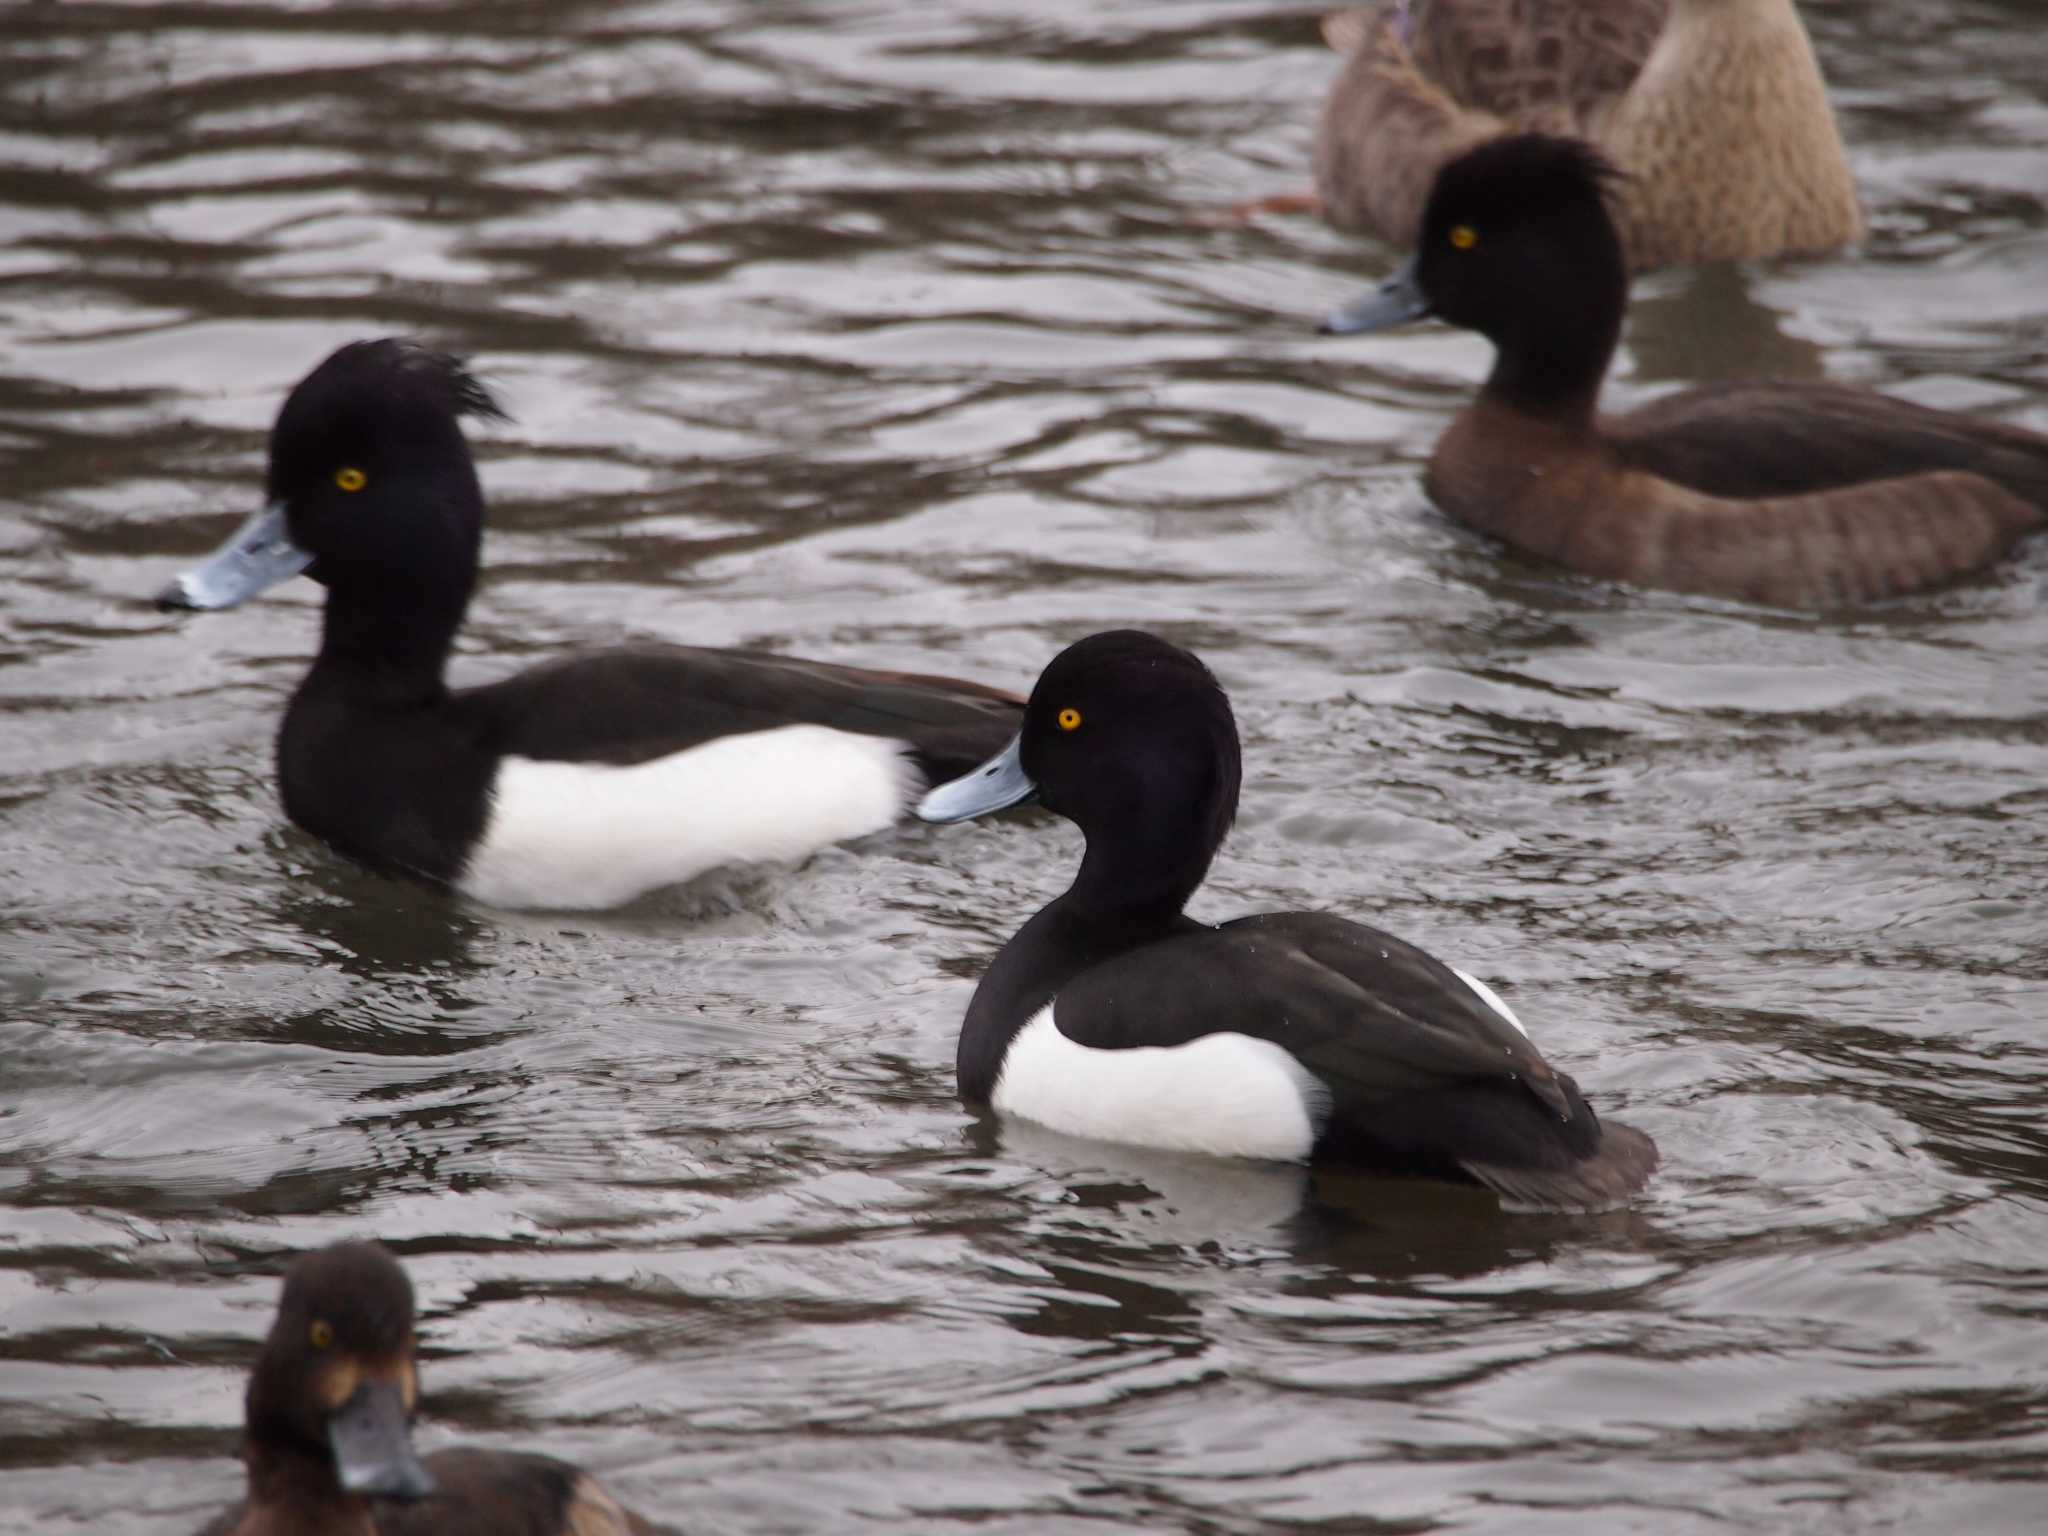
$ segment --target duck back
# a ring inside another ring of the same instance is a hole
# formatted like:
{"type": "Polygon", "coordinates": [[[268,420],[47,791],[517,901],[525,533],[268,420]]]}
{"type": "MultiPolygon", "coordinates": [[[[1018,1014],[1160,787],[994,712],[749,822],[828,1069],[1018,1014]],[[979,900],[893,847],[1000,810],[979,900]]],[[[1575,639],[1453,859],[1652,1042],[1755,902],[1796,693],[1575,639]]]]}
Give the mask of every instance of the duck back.
{"type": "Polygon", "coordinates": [[[1346,56],[1325,105],[1314,152],[1317,189],[1331,222],[1412,247],[1433,178],[1442,165],[1489,138],[1526,130],[1583,138],[1627,172],[1620,221],[1630,267],[1824,253],[1861,238],[1862,214],[1810,39],[1790,0],[1428,0],[1402,12],[1392,5],[1331,17],[1324,34],[1346,56]]]}
{"type": "Polygon", "coordinates": [[[1833,609],[1882,600],[1939,585],[1990,564],[2048,521],[2048,438],[1847,388],[1801,384],[1732,384],[1688,392],[1590,430],[1586,426],[1531,418],[1484,397],[1456,420],[1437,445],[1425,483],[1432,500],[1448,514],[1520,548],[1598,578],[1792,608],[1833,609]]]}
{"type": "Polygon", "coordinates": [[[1457,0],[1453,3],[1424,3],[1414,6],[1411,51],[1418,68],[1462,104],[1531,122],[1537,114],[1562,111],[1581,128],[1634,84],[1665,25],[1672,0],[1457,0]]]}
{"type": "Polygon", "coordinates": [[[1197,926],[1088,969],[1061,989],[1053,1011],[1062,1035],[1090,1050],[1117,1052],[1245,1035],[1281,1049],[1324,1097],[1312,1155],[1378,1175],[1477,1182],[1518,1203],[1553,1208],[1598,1208],[1616,1203],[1643,1186],[1658,1162],[1653,1142],[1629,1127],[1602,1123],[1569,1076],[1554,1069],[1506,1016],[1451,967],[1394,935],[1330,913],[1272,913],[1237,919],[1210,930],[1197,926]]]}
{"type": "Polygon", "coordinates": [[[928,779],[964,772],[1001,746],[1015,731],[1022,700],[1013,693],[961,680],[819,662],[760,652],[645,644],[620,646],[545,662],[499,682],[462,691],[453,697],[499,751],[535,757],[626,765],[644,762],[727,736],[800,723],[901,740],[928,779]]]}
{"type": "Polygon", "coordinates": [[[1711,495],[1734,498],[1801,495],[1935,471],[1963,471],[1984,477],[2048,517],[2048,437],[2016,426],[1934,409],[1861,388],[1805,381],[1727,381],[1682,390],[1626,414],[1604,418],[1601,429],[1623,464],[1711,495]]]}
{"type": "Polygon", "coordinates": [[[1414,5],[1403,19],[1394,5],[1336,13],[1324,21],[1325,40],[1346,57],[1326,103],[1315,148],[1315,178],[1326,212],[1339,227],[1364,230],[1402,246],[1413,245],[1432,181],[1443,164],[1480,142],[1518,129],[1586,136],[1594,119],[1634,82],[1663,25],[1669,0],[1438,0],[1414,5]]]}
{"type": "Polygon", "coordinates": [[[1822,254],[1859,241],[1864,228],[1860,203],[1809,35],[1791,0],[1677,0],[1668,23],[1631,89],[1595,110],[1589,129],[1605,153],[1635,174],[1620,208],[1620,227],[1632,268],[1640,271],[1670,264],[1822,254]]]}

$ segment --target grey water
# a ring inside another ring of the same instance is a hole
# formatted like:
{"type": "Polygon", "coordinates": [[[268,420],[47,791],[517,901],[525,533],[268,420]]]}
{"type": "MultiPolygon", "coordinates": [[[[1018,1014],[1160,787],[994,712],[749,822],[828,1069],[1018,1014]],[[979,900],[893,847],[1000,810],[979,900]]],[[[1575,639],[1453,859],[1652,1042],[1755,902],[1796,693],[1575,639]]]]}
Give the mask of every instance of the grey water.
{"type": "MultiPolygon", "coordinates": [[[[403,1256],[422,1300],[428,1447],[458,1440],[549,1451],[597,1469],[626,1501],[693,1532],[2034,1532],[2048,1526],[2048,540],[1983,579],[1857,616],[1819,619],[1597,585],[1518,559],[1429,512],[1418,466],[1485,366],[1484,343],[1440,329],[1332,343],[1311,322],[1391,259],[1305,219],[1230,217],[1231,204],[1304,186],[1316,105],[1333,69],[1307,5],[1232,0],[673,0],[596,4],[63,3],[0,10],[0,1531],[176,1532],[236,1495],[242,1382],[290,1252],[374,1234],[403,1256]],[[284,390],[340,341],[400,331],[470,354],[516,418],[477,433],[493,524],[459,680],[615,640],[733,643],[1024,686],[1061,643],[1112,622],[1152,627],[1204,654],[1234,693],[1248,747],[1244,813],[1196,913],[1318,906],[1382,923],[1493,983],[1600,1107],[1655,1134],[1666,1169],[1630,1210],[1593,1217],[1504,1215],[1479,1196],[1130,1152],[977,1119],[952,1093],[953,1034],[980,964],[1072,868],[1076,835],[1047,817],[887,834],[776,875],[740,874],[607,915],[504,914],[362,873],[284,822],[269,773],[271,732],[315,638],[317,587],[199,619],[159,615],[147,598],[256,504],[267,428],[284,390]]],[[[1867,250],[1831,262],[1656,276],[1639,294],[1613,398],[1744,371],[1835,377],[2048,430],[2048,31],[2036,0],[1811,0],[1805,7],[1872,215],[1867,250]]]]}

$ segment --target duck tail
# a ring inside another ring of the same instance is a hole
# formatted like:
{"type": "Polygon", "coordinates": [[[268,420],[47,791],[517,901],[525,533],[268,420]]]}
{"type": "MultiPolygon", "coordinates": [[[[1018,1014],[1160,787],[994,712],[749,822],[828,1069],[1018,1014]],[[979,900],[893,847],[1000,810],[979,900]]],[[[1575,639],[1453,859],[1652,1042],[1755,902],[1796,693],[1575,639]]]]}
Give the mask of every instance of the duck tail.
{"type": "Polygon", "coordinates": [[[1512,1210],[1597,1211],[1621,1206],[1644,1186],[1660,1160],[1652,1138],[1632,1127],[1610,1121],[1602,1121],[1599,1146],[1587,1156],[1562,1167],[1513,1166],[1466,1160],[1459,1165],[1480,1183],[1500,1196],[1504,1208],[1512,1210]]]}

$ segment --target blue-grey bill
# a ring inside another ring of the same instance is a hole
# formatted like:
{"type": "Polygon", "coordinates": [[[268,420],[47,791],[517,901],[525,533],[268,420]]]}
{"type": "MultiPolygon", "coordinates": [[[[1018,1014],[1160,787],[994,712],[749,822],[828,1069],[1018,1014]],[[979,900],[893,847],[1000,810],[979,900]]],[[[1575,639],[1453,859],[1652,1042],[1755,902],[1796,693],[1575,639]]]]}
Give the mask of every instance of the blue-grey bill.
{"type": "Polygon", "coordinates": [[[410,1438],[409,1417],[399,1385],[393,1380],[364,1381],[328,1422],[328,1439],[334,1454],[340,1484],[346,1491],[363,1495],[404,1499],[421,1499],[437,1491],[433,1478],[414,1453],[410,1438]]]}
{"type": "Polygon", "coordinates": [[[1432,309],[1419,284],[1413,257],[1362,297],[1327,313],[1319,328],[1325,334],[1357,334],[1384,330],[1427,317],[1432,309]]]}
{"type": "Polygon", "coordinates": [[[916,806],[915,814],[925,822],[944,823],[966,820],[1028,802],[1038,794],[1037,786],[1024,770],[1021,760],[1021,734],[992,759],[965,775],[931,789],[916,806]]]}
{"type": "Polygon", "coordinates": [[[284,505],[273,501],[250,518],[203,564],[185,573],[158,594],[157,605],[162,608],[209,610],[232,607],[300,572],[312,563],[313,556],[295,543],[289,535],[284,505]]]}

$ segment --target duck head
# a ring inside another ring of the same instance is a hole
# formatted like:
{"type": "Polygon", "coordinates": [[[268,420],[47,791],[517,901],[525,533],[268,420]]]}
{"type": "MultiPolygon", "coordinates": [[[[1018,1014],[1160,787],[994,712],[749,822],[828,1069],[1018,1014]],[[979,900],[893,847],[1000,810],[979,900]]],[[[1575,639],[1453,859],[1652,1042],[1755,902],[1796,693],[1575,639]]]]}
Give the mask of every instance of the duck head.
{"type": "Polygon", "coordinates": [[[927,794],[916,810],[921,819],[937,822],[960,821],[1035,799],[1081,828],[1088,848],[1072,894],[1085,905],[1180,907],[1201,881],[1236,814],[1241,777],[1240,745],[1229,701],[1209,669],[1190,653],[1144,631],[1119,630],[1100,633],[1069,646],[1048,665],[1032,691],[1019,736],[989,763],[927,794]]]}
{"type": "Polygon", "coordinates": [[[335,352],[292,389],[270,435],[265,505],[205,562],[172,583],[157,598],[162,608],[229,608],[303,571],[341,595],[377,595],[390,604],[427,600],[427,611],[463,610],[474,582],[483,516],[481,488],[459,418],[466,415],[504,419],[493,397],[455,359],[405,340],[390,338],[348,344],[335,352]]]}
{"type": "Polygon", "coordinates": [[[342,1243],[300,1257],[288,1269],[277,1314],[252,1375],[247,1398],[248,1435],[256,1458],[291,1456],[330,1466],[340,1490],[358,1495],[417,1500],[434,1492],[435,1483],[412,1449],[409,1427],[419,1391],[414,1353],[414,1302],[410,1282],[391,1255],[375,1243],[342,1243]]]}
{"type": "Polygon", "coordinates": [[[1362,298],[1327,315],[1320,327],[1328,334],[1370,333],[1431,316],[1480,333],[1494,343],[1498,357],[1489,390],[1539,398],[1596,388],[1618,343],[1628,287],[1626,257],[1605,194],[1619,173],[1583,140],[1525,133],[1491,140],[1450,161],[1439,171],[1426,206],[1418,248],[1398,270],[1362,298]]]}

